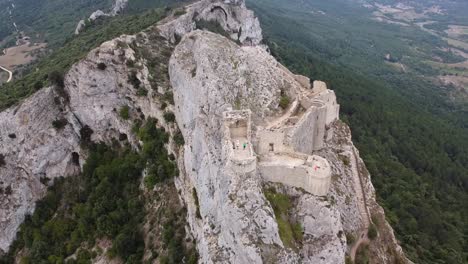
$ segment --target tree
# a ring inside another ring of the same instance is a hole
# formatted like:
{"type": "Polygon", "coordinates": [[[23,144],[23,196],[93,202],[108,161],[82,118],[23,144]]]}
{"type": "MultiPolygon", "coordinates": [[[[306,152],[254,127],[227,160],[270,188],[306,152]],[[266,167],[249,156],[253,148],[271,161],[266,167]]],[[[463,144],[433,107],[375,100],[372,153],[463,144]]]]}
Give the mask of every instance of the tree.
{"type": "Polygon", "coordinates": [[[57,71],[53,71],[48,75],[48,79],[51,84],[56,86],[60,88],[64,88],[64,81],[63,74],[57,71]]]}

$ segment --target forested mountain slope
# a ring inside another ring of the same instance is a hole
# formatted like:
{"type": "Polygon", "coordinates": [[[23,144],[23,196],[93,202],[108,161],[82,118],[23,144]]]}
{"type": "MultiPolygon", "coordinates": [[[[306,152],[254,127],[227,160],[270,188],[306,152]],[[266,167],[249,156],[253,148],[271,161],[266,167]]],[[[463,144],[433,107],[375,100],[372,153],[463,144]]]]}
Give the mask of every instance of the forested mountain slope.
{"type": "MultiPolygon", "coordinates": [[[[337,93],[342,106],[342,118],[350,124],[356,142],[372,175],[379,199],[386,209],[387,215],[409,257],[417,263],[466,263],[467,214],[468,160],[468,134],[466,128],[466,113],[453,111],[453,107],[441,99],[439,91],[429,89],[428,83],[394,74],[372,56],[375,50],[368,48],[372,40],[359,39],[362,35],[355,33],[361,30],[369,32],[390,43],[380,43],[382,49],[398,46],[398,41],[392,41],[392,27],[380,32],[369,20],[366,25],[360,14],[356,14],[349,2],[331,1],[316,4],[321,6],[314,9],[318,13],[313,14],[310,8],[306,8],[308,1],[260,1],[248,1],[249,6],[259,14],[268,43],[274,55],[291,68],[313,79],[325,79],[337,93]],[[448,118],[447,113],[454,114],[448,118]]],[[[399,49],[407,49],[400,44],[399,49]]]]}

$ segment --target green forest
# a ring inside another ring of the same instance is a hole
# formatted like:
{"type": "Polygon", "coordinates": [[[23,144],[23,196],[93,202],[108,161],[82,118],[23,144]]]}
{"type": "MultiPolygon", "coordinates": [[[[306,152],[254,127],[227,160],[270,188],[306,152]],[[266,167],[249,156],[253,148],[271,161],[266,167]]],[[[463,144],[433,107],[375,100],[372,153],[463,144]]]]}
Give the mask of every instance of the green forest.
{"type": "MultiPolygon", "coordinates": [[[[101,10],[105,12],[109,12],[115,0],[102,0],[98,1],[92,0],[14,0],[15,9],[11,7],[11,1],[0,1],[0,36],[0,48],[14,44],[14,35],[16,34],[13,22],[18,26],[18,30],[23,32],[35,42],[46,42],[49,48],[54,50],[60,48],[64,42],[73,38],[75,29],[79,21],[83,19],[87,19],[94,11],[101,10]],[[11,18],[8,10],[12,11],[11,18]]],[[[167,6],[174,6],[186,0],[131,0],[123,12],[124,15],[131,15],[140,14],[146,11],[167,6]]]]}
{"type": "MultiPolygon", "coordinates": [[[[416,79],[405,78],[387,73],[385,66],[370,58],[361,46],[361,52],[355,52],[349,45],[354,45],[349,23],[338,24],[327,33],[324,24],[301,21],[302,16],[268,1],[250,1],[249,6],[254,9],[260,18],[266,41],[273,55],[294,72],[327,82],[331,89],[336,91],[341,108],[341,119],[350,125],[354,140],[372,176],[372,182],[376,188],[379,202],[385,209],[387,217],[409,258],[418,263],[467,263],[468,214],[468,137],[466,113],[455,108],[441,98],[442,94],[416,79]],[[344,29],[349,35],[339,31],[344,29]],[[316,30],[324,30],[320,35],[316,30]]],[[[348,10],[334,6],[344,16],[348,10]]],[[[326,5],[331,5],[337,1],[329,1],[326,5]]],[[[374,34],[383,34],[386,32],[378,31],[374,34]]],[[[368,24],[366,30],[373,30],[368,24]]],[[[331,13],[331,7],[325,11],[331,13]]],[[[293,5],[288,1],[288,7],[293,5]]]]}

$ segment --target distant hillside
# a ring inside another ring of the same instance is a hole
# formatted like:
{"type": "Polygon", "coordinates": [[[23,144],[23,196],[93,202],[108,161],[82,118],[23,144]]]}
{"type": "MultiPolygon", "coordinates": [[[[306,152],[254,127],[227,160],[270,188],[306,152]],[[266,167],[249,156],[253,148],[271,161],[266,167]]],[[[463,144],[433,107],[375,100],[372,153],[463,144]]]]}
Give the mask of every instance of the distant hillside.
{"type": "MultiPolygon", "coordinates": [[[[16,23],[18,31],[23,31],[37,42],[47,42],[49,46],[54,48],[61,45],[67,38],[71,38],[78,22],[82,19],[88,18],[94,11],[98,10],[108,11],[116,0],[82,0],[78,1],[74,0],[0,0],[0,32],[0,47],[14,44],[14,37],[16,30],[13,23],[16,23]]],[[[161,7],[167,5],[172,5],[183,1],[181,0],[172,1],[168,0],[133,0],[128,3],[125,13],[130,14],[140,13],[147,10],[161,7]]]]}
{"type": "Polygon", "coordinates": [[[81,0],[79,1],[71,0],[3,0],[0,3],[0,21],[6,21],[0,24],[0,39],[2,40],[16,33],[13,23],[17,25],[18,30],[24,32],[38,42],[47,42],[52,46],[62,42],[73,34],[74,28],[79,20],[88,16],[97,9],[109,9],[114,0],[81,0]]]}

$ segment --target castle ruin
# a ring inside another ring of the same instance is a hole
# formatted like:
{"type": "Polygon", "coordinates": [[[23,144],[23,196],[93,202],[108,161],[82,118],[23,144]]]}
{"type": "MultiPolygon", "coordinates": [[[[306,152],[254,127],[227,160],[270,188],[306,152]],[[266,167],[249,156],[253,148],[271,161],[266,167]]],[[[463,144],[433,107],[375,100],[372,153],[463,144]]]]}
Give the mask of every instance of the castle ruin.
{"type": "MultiPolygon", "coordinates": [[[[227,155],[229,159],[231,168],[237,173],[249,173],[257,170],[265,181],[281,183],[290,186],[300,188],[312,194],[321,196],[327,194],[331,183],[331,168],[327,160],[313,153],[324,147],[330,124],[339,118],[339,106],[336,101],[335,93],[327,88],[325,83],[320,81],[314,81],[312,88],[300,90],[283,115],[270,121],[264,126],[256,126],[254,134],[252,126],[250,109],[227,111],[223,113],[224,123],[224,137],[227,155]]],[[[308,79],[304,77],[298,76],[304,78],[297,81],[307,88],[308,79]]]]}

